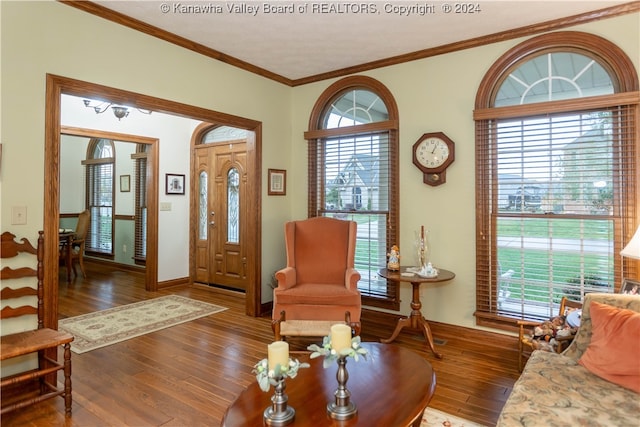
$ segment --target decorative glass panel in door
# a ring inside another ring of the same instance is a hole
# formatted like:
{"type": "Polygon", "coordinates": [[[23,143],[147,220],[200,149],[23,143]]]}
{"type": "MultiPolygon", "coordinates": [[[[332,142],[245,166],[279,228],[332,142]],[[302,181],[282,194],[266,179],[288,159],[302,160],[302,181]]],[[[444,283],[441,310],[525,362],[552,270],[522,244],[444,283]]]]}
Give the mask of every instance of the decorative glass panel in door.
{"type": "Polygon", "coordinates": [[[237,168],[231,168],[227,175],[227,239],[229,243],[239,243],[239,238],[239,174],[237,168]]]}

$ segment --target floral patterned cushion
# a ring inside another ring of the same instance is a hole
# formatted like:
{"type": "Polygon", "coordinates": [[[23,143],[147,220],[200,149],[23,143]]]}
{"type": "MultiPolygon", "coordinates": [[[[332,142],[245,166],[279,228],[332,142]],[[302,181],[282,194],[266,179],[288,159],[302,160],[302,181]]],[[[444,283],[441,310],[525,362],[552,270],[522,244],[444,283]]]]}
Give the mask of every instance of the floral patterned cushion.
{"type": "Polygon", "coordinates": [[[574,360],[560,354],[541,351],[534,351],[526,365],[520,378],[515,384],[496,425],[500,427],[525,426],[627,426],[637,425],[640,412],[640,396],[632,391],[602,379],[592,374],[574,360]]]}
{"type": "Polygon", "coordinates": [[[577,362],[588,346],[592,335],[589,305],[593,301],[640,312],[640,297],[617,294],[588,294],[585,299],[579,331],[569,348],[561,354],[539,351],[533,352],[505,405],[500,415],[497,426],[501,427],[524,426],[608,426],[624,426],[638,425],[638,414],[640,414],[640,395],[632,391],[605,380],[591,373],[577,362]]]}

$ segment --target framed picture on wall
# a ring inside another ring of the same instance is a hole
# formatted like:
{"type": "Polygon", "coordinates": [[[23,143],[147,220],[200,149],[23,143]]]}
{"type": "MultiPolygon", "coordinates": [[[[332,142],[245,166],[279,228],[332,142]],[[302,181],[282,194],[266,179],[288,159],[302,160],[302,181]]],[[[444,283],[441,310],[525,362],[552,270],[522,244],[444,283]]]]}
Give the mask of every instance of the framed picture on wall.
{"type": "Polygon", "coordinates": [[[130,175],[120,175],[120,191],[123,192],[130,192],[130,175]]]}
{"type": "Polygon", "coordinates": [[[268,195],[286,195],[286,170],[272,169],[268,169],[268,195]]]}
{"type": "Polygon", "coordinates": [[[166,174],[166,191],[165,191],[167,195],[185,195],[185,174],[166,174]]]}

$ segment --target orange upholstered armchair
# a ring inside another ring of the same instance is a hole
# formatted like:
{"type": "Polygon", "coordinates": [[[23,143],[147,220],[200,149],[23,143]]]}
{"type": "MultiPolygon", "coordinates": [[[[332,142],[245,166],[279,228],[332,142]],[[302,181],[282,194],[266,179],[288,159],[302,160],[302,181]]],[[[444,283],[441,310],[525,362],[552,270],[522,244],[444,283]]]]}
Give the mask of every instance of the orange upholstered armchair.
{"type": "Polygon", "coordinates": [[[287,259],[287,266],[275,274],[278,284],[274,292],[272,320],[276,339],[280,339],[281,328],[287,323],[295,328],[286,333],[282,330],[282,335],[294,335],[311,336],[328,335],[331,324],[348,322],[357,335],[360,330],[361,296],[357,288],[360,275],[354,267],[357,222],[324,217],[315,217],[309,219],[285,223],[285,239],[287,259]]]}

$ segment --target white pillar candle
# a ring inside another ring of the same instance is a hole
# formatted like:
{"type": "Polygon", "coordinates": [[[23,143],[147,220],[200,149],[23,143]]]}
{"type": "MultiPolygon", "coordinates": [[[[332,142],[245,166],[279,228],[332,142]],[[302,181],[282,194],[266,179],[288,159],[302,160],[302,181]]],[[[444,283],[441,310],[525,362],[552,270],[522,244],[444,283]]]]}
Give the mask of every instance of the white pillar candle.
{"type": "Polygon", "coordinates": [[[287,367],[289,363],[289,346],[287,342],[283,341],[277,341],[268,345],[268,368],[270,371],[275,369],[276,364],[280,364],[282,368],[287,367]]]}
{"type": "Polygon", "coordinates": [[[351,327],[345,324],[336,324],[331,326],[331,344],[332,348],[338,352],[345,348],[349,348],[351,345],[351,327]]]}

